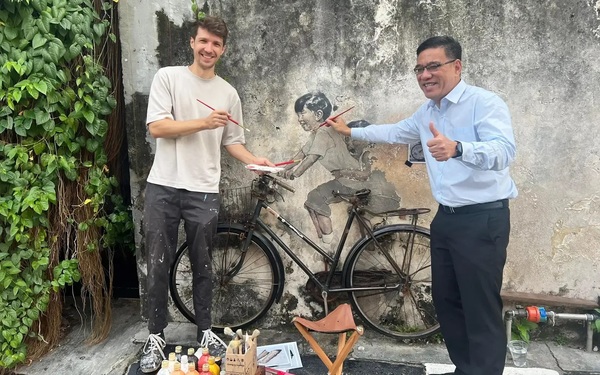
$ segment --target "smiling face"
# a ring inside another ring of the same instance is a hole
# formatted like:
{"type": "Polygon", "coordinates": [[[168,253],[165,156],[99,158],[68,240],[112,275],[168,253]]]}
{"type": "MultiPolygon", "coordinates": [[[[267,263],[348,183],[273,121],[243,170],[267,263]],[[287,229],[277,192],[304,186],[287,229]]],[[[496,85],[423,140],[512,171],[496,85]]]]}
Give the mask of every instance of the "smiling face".
{"type": "MultiPolygon", "coordinates": [[[[457,59],[456,61],[440,66],[436,71],[432,72],[426,69],[423,73],[417,76],[418,83],[427,98],[432,99],[439,106],[441,99],[444,97],[459,83],[462,69],[462,62],[457,59]]],[[[417,67],[425,67],[431,64],[443,64],[451,60],[447,55],[443,47],[424,49],[417,57],[417,67]]]]}
{"type": "Polygon", "coordinates": [[[197,29],[197,33],[195,37],[190,39],[190,45],[193,51],[194,57],[194,62],[191,67],[191,70],[198,75],[205,78],[211,78],[214,74],[214,69],[217,62],[226,49],[222,38],[212,33],[201,27],[197,29]]]}
{"type": "Polygon", "coordinates": [[[314,111],[304,106],[303,110],[297,113],[299,123],[305,131],[309,131],[316,130],[324,119],[323,118],[323,111],[319,110],[314,111]]]}

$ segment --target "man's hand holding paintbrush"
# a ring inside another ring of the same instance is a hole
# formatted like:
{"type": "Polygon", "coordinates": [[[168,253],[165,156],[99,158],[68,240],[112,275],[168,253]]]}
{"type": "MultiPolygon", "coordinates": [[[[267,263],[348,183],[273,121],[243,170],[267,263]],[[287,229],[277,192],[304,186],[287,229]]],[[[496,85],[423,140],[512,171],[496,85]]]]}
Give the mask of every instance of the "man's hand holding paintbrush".
{"type": "Polygon", "coordinates": [[[340,117],[336,117],[338,118],[330,118],[326,120],[327,125],[332,127],[338,132],[342,134],[342,135],[349,136],[351,135],[351,128],[347,126],[347,123],[340,117]]]}
{"type": "Polygon", "coordinates": [[[344,114],[354,108],[353,106],[336,115],[328,119],[319,126],[331,126],[337,131],[346,136],[350,136],[350,128],[347,126],[345,121],[340,117],[344,114]]]}

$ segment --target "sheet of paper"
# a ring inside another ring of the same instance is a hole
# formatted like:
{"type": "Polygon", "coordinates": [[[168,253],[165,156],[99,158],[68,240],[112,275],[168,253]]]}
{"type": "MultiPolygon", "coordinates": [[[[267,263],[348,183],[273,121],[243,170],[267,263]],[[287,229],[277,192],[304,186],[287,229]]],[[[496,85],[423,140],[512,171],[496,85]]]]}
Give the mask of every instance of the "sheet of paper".
{"type": "Polygon", "coordinates": [[[303,366],[302,363],[296,342],[287,342],[289,343],[274,344],[272,345],[258,346],[257,349],[258,364],[275,369],[286,371],[290,369],[300,368],[303,366]]]}
{"type": "Polygon", "coordinates": [[[284,170],[286,168],[282,167],[273,167],[261,165],[252,164],[248,164],[247,166],[246,164],[246,169],[254,171],[260,171],[265,172],[276,173],[284,170]]]}

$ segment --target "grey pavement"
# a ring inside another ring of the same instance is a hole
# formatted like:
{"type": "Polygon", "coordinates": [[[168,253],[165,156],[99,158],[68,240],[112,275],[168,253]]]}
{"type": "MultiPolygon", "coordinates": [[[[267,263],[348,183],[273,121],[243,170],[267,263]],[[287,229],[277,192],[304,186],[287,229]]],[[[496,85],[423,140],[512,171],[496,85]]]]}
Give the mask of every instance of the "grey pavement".
{"type": "MultiPolygon", "coordinates": [[[[19,375],[50,374],[127,375],[131,366],[136,362],[147,335],[146,323],[141,320],[139,312],[139,301],[135,299],[118,299],[113,302],[113,325],[109,338],[102,343],[94,346],[85,345],[85,338],[89,328],[86,323],[73,326],[68,335],[62,340],[60,345],[43,358],[28,365],[17,368],[14,372],[19,375]]],[[[347,360],[344,369],[346,374],[440,374],[453,371],[454,367],[449,359],[443,344],[421,344],[403,343],[376,333],[367,328],[347,360]],[[360,364],[367,364],[368,371],[360,364]]],[[[514,368],[509,355],[504,375],[600,375],[600,353],[544,341],[535,341],[530,343],[526,368],[514,368]]],[[[326,369],[319,361],[310,347],[296,330],[293,324],[277,329],[260,329],[259,345],[282,343],[296,341],[303,361],[303,368],[289,371],[299,375],[308,374],[326,374],[326,369]]],[[[164,332],[169,343],[187,346],[197,346],[195,339],[195,326],[190,323],[171,323],[164,332]]],[[[334,353],[337,336],[333,335],[317,334],[317,340],[323,344],[327,353],[334,353]]]]}

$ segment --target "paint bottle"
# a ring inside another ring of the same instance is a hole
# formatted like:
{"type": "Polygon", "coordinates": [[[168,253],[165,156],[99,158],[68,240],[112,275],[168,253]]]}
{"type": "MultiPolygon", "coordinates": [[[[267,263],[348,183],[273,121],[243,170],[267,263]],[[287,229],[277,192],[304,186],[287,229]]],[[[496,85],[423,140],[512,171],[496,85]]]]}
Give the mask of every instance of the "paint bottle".
{"type": "Polygon", "coordinates": [[[169,366],[169,361],[167,360],[163,360],[161,365],[161,369],[158,371],[157,375],[170,375],[169,366]]]}
{"type": "Polygon", "coordinates": [[[170,352],[168,356],[169,366],[169,370],[171,374],[174,370],[174,364],[177,363],[176,356],[177,355],[173,352],[170,352]]]}
{"type": "Polygon", "coordinates": [[[181,369],[181,363],[177,362],[175,362],[174,367],[174,371],[169,375],[185,375],[185,374],[181,369]]]}
{"type": "Polygon", "coordinates": [[[202,365],[202,371],[198,374],[203,375],[211,375],[211,373],[209,371],[209,367],[208,363],[206,363],[202,365]]]}
{"type": "Polygon", "coordinates": [[[198,370],[199,369],[198,364],[198,357],[196,357],[195,353],[195,349],[190,347],[187,352],[188,358],[188,363],[193,363],[194,367],[194,369],[198,370]]]}
{"type": "Polygon", "coordinates": [[[220,370],[219,366],[215,363],[215,358],[214,356],[210,356],[208,359],[209,371],[211,375],[220,375],[220,370]]]}
{"type": "Polygon", "coordinates": [[[187,355],[182,355],[181,358],[181,362],[180,360],[181,365],[181,369],[183,372],[187,374],[189,366],[188,365],[188,359],[187,355]]]}
{"type": "Polygon", "coordinates": [[[175,347],[176,360],[179,362],[181,362],[182,350],[182,346],[179,346],[179,345],[175,347]]]}
{"type": "Polygon", "coordinates": [[[201,370],[203,365],[208,363],[208,358],[210,357],[209,350],[207,347],[206,348],[202,348],[202,354],[198,359],[197,368],[201,370]]]}
{"type": "Polygon", "coordinates": [[[187,375],[199,375],[200,373],[195,369],[194,364],[190,362],[189,364],[188,362],[188,370],[187,375]]]}

